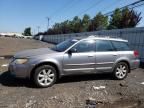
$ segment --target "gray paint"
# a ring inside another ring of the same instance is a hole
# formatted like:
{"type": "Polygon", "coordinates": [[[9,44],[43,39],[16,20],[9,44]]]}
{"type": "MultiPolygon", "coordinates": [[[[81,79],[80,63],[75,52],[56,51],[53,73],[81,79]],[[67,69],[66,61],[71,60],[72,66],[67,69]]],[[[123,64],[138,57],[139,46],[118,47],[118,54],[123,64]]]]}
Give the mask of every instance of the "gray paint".
{"type": "Polygon", "coordinates": [[[116,64],[121,61],[127,61],[129,64],[131,69],[137,68],[139,65],[139,60],[138,58],[134,56],[133,51],[119,51],[99,52],[85,52],[68,54],[67,51],[75,45],[82,41],[89,40],[96,40],[100,39],[105,40],[122,41],[126,42],[126,40],[119,39],[103,38],[89,37],[91,38],[86,38],[81,40],[77,42],[73,45],[64,51],[63,52],[59,52],[53,51],[50,49],[49,48],[37,49],[28,50],[17,53],[14,57],[15,60],[15,58],[28,58],[28,62],[24,64],[16,64],[15,61],[13,59],[9,66],[9,71],[14,75],[18,77],[30,77],[32,70],[33,69],[39,64],[46,62],[48,63],[48,62],[52,63],[56,65],[59,71],[60,76],[64,75],[75,74],[91,73],[108,72],[112,72],[116,64]]]}
{"type": "MultiPolygon", "coordinates": [[[[144,62],[144,27],[140,27],[136,28],[132,28],[120,29],[110,30],[106,30],[91,32],[78,33],[72,34],[67,34],[51,35],[43,36],[42,40],[48,42],[55,43],[59,43],[69,38],[80,37],[86,37],[92,35],[96,35],[102,37],[108,36],[110,37],[117,38],[121,38],[125,39],[129,41],[129,43],[134,50],[138,50],[140,55],[140,60],[144,62]]],[[[38,39],[39,39],[39,37],[35,37],[38,39]]]]}

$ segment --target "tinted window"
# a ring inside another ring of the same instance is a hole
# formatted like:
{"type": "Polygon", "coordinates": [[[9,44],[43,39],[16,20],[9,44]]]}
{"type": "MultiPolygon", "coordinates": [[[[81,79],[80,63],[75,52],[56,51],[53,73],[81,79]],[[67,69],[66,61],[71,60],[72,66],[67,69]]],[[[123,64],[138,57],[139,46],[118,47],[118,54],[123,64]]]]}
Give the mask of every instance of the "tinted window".
{"type": "Polygon", "coordinates": [[[75,48],[77,52],[88,52],[95,51],[95,41],[93,40],[89,40],[87,41],[82,41],[77,44],[73,47],[74,50],[75,48]]]}
{"type": "Polygon", "coordinates": [[[113,51],[114,49],[112,46],[111,42],[107,40],[96,40],[96,51],[100,52],[100,51],[104,52],[102,51],[113,51]]]}
{"type": "Polygon", "coordinates": [[[127,42],[122,42],[116,41],[112,41],[113,46],[114,46],[117,51],[130,51],[130,49],[127,42]]]}
{"type": "Polygon", "coordinates": [[[72,45],[78,41],[76,40],[65,40],[67,41],[62,41],[64,42],[60,43],[53,48],[51,49],[53,50],[61,52],[65,51],[67,49],[72,45]]]}

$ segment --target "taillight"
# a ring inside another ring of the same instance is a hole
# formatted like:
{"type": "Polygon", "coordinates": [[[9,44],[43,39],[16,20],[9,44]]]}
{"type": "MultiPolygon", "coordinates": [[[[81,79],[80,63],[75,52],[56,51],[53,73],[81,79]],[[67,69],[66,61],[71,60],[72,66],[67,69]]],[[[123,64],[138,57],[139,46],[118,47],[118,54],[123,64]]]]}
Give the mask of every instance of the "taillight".
{"type": "Polygon", "coordinates": [[[139,52],[138,51],[134,51],[134,56],[137,57],[139,56],[139,52]]]}

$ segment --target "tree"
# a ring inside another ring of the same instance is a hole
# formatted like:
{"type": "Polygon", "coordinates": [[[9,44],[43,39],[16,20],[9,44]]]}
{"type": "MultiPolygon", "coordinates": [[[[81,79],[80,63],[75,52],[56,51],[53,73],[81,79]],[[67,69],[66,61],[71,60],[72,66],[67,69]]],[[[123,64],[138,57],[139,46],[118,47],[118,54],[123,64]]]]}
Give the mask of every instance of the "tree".
{"type": "Polygon", "coordinates": [[[110,23],[108,27],[108,29],[115,29],[120,28],[121,24],[120,24],[122,17],[122,13],[120,9],[118,7],[116,10],[115,8],[115,12],[114,10],[112,17],[111,15],[110,23]]]}
{"type": "Polygon", "coordinates": [[[82,23],[81,19],[77,16],[76,15],[73,19],[72,24],[73,22],[73,32],[76,33],[82,32],[82,23]]]}
{"type": "Polygon", "coordinates": [[[111,17],[109,27],[108,25],[108,29],[118,29],[127,28],[136,27],[136,26],[140,21],[142,17],[140,17],[141,13],[138,13],[133,10],[127,9],[129,8],[125,8],[121,10],[120,9],[116,9],[111,17]]]}
{"type": "Polygon", "coordinates": [[[141,13],[138,13],[133,10],[131,10],[127,8],[126,8],[122,10],[122,16],[120,24],[121,22],[121,24],[120,28],[128,28],[135,27],[140,21],[142,17],[140,17],[141,13]]]}
{"type": "Polygon", "coordinates": [[[71,32],[70,25],[69,21],[67,20],[63,22],[62,25],[61,30],[62,28],[62,33],[65,34],[70,33],[71,32]]]}
{"type": "Polygon", "coordinates": [[[31,28],[29,27],[27,28],[25,28],[23,35],[26,36],[32,36],[31,32],[31,28]]]}
{"type": "Polygon", "coordinates": [[[89,31],[99,30],[106,29],[108,25],[108,17],[103,15],[100,11],[93,19],[91,22],[90,26],[89,27],[89,31]]]}
{"type": "MultiPolygon", "coordinates": [[[[76,16],[72,19],[74,20],[67,20],[59,23],[55,23],[52,28],[51,28],[46,32],[42,33],[46,35],[51,34],[60,34],[77,33],[91,31],[101,30],[106,29],[119,29],[123,28],[134,27],[139,23],[141,19],[140,15],[142,14],[140,13],[138,13],[133,10],[127,8],[121,9],[117,8],[113,13],[111,16],[110,21],[108,17],[104,15],[100,12],[93,18],[91,19],[89,15],[85,14],[81,20],[78,16],[76,16]]],[[[25,34],[27,34],[26,32],[25,34]]]]}
{"type": "Polygon", "coordinates": [[[82,23],[82,31],[84,32],[88,31],[88,28],[90,24],[90,16],[86,14],[83,16],[82,23]]]}
{"type": "Polygon", "coordinates": [[[53,27],[53,29],[52,27],[49,31],[54,34],[62,34],[61,28],[61,24],[59,23],[55,23],[53,27]]]}

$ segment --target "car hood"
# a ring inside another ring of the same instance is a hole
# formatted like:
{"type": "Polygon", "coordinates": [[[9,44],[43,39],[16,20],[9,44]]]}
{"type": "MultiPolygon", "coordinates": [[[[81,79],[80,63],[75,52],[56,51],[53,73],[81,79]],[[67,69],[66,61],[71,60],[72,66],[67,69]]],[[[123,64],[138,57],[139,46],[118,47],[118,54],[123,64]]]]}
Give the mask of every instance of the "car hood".
{"type": "Polygon", "coordinates": [[[22,58],[34,56],[40,55],[51,54],[57,52],[55,51],[54,51],[48,48],[41,48],[37,49],[32,49],[23,51],[16,53],[14,57],[17,58],[22,58]]]}

